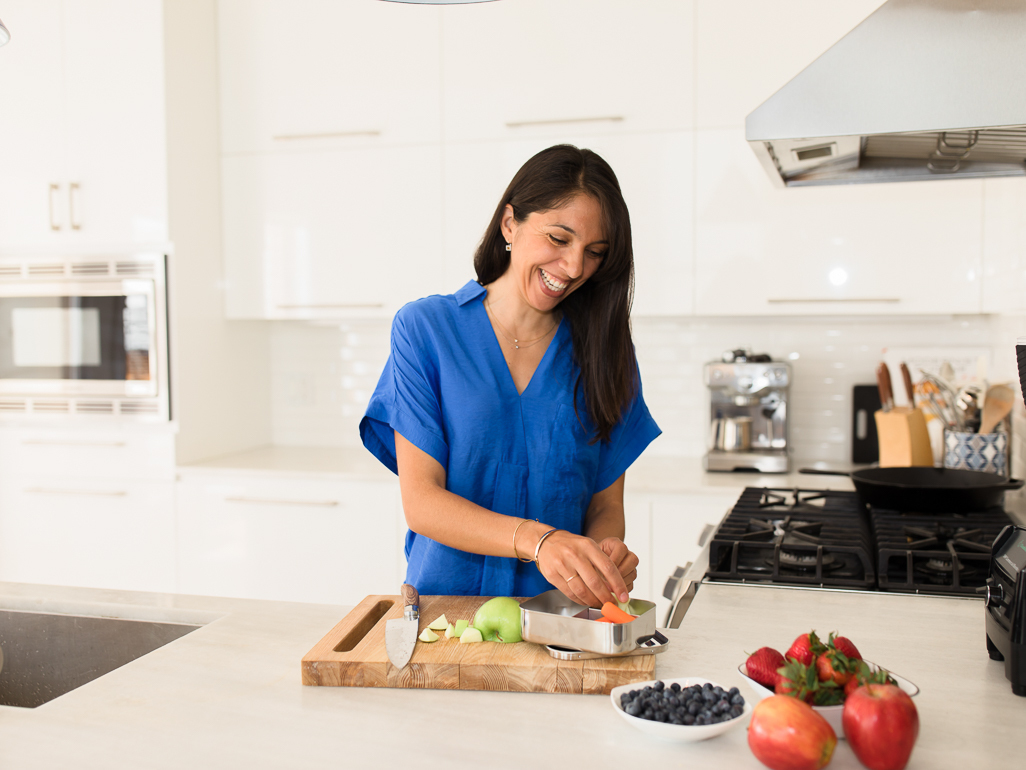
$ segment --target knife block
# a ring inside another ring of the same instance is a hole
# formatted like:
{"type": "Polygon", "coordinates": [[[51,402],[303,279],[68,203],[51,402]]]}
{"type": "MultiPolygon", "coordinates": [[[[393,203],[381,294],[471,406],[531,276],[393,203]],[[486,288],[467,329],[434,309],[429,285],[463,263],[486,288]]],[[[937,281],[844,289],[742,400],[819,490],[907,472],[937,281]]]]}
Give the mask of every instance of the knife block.
{"type": "Polygon", "coordinates": [[[887,467],[934,466],[934,459],[924,414],[917,408],[897,407],[887,411],[879,410],[874,414],[879,444],[879,467],[887,467]]]}

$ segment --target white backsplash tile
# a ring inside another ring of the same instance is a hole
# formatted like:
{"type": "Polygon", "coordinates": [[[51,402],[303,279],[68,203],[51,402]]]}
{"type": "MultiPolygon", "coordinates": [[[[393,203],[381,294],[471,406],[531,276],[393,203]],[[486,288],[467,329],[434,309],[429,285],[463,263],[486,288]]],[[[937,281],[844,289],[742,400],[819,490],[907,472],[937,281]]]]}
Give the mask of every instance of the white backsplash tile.
{"type": "MultiPolygon", "coordinates": [[[[731,348],[748,347],[782,360],[792,355],[794,382],[790,393],[791,439],[795,462],[850,462],[852,386],[875,383],[875,369],[886,348],[978,348],[992,354],[991,380],[1015,380],[1014,340],[1026,330],[1026,317],[982,316],[902,317],[636,318],[633,327],[646,401],[664,434],[647,450],[653,454],[699,456],[704,453],[709,414],[707,390],[702,383],[702,366],[731,348]]],[[[275,445],[360,447],[358,425],[388,355],[389,321],[363,321],[328,325],[276,322],[272,332],[272,426],[275,445]]],[[[1013,447],[1026,451],[1025,430],[1013,439],[1013,447]]],[[[1021,405],[1016,426],[1026,427],[1021,405]]]]}

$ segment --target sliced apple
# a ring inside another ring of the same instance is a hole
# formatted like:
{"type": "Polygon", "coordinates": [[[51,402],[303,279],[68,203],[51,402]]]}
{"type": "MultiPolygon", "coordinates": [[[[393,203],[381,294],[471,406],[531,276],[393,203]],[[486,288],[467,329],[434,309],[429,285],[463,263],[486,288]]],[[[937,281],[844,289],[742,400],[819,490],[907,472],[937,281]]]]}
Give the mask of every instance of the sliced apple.
{"type": "Polygon", "coordinates": [[[437,641],[439,637],[436,633],[429,628],[425,628],[422,632],[418,637],[420,641],[429,643],[437,641]]]}
{"type": "Polygon", "coordinates": [[[461,644],[483,642],[483,635],[479,630],[473,627],[467,627],[460,636],[459,639],[461,644]]]}
{"type": "Polygon", "coordinates": [[[448,625],[448,621],[444,613],[428,625],[428,628],[437,631],[444,631],[448,625]]]}
{"type": "Polygon", "coordinates": [[[455,622],[454,631],[454,635],[457,637],[462,637],[463,632],[468,628],[470,624],[468,620],[463,619],[459,619],[455,622]]]}
{"type": "Polygon", "coordinates": [[[455,632],[455,627],[451,622],[447,627],[444,634],[446,638],[456,638],[457,636],[455,632]]]}

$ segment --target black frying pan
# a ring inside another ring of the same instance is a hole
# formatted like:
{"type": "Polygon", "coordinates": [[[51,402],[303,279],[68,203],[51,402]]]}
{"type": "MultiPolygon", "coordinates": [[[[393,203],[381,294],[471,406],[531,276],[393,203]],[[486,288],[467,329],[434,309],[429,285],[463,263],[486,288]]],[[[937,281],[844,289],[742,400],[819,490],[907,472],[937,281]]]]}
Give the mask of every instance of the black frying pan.
{"type": "Polygon", "coordinates": [[[857,492],[864,503],[889,510],[931,513],[962,513],[980,511],[1003,504],[1004,491],[1021,489],[1026,481],[1013,479],[1006,479],[991,473],[967,470],[927,467],[887,467],[862,469],[849,473],[806,468],[800,469],[800,473],[847,476],[851,478],[857,492]]]}

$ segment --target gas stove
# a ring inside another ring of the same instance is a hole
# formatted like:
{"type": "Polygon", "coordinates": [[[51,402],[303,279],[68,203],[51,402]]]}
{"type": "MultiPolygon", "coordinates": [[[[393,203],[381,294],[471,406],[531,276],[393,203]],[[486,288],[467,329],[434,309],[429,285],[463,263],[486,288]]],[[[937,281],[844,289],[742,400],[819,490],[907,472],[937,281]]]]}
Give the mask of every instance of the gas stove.
{"type": "Polygon", "coordinates": [[[934,514],[902,513],[864,506],[856,492],[748,487],[722,521],[710,541],[706,581],[754,583],[975,597],[988,578],[991,543],[1011,520],[1001,507],[968,514],[934,514]]]}

